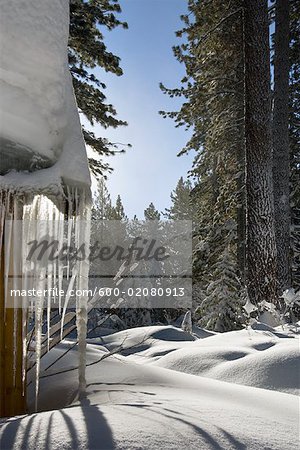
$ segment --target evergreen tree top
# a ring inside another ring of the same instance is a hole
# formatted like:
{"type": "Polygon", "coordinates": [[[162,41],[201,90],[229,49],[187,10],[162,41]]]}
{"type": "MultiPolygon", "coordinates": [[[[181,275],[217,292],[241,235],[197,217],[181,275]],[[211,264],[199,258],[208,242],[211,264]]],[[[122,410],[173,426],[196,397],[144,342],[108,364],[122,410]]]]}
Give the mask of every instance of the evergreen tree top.
{"type": "Polygon", "coordinates": [[[193,210],[191,202],[191,197],[192,185],[189,179],[185,181],[182,176],[179,180],[175,189],[171,194],[171,204],[170,208],[165,209],[164,217],[171,220],[192,220],[193,216],[193,210]]]}
{"type": "Polygon", "coordinates": [[[153,203],[151,202],[148,207],[144,211],[144,216],[145,220],[160,220],[161,215],[160,214],[158,210],[157,211],[153,203]]]}
{"type": "Polygon", "coordinates": [[[114,220],[126,220],[127,218],[126,214],[125,213],[123,204],[120,195],[117,196],[115,207],[114,205],[112,208],[111,219],[114,220]]]}

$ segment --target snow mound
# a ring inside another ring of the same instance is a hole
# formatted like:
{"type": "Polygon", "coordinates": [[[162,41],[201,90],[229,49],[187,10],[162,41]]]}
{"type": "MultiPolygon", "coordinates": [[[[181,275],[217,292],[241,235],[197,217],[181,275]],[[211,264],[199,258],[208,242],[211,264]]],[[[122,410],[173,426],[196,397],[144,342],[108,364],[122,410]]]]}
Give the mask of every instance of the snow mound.
{"type": "Polygon", "coordinates": [[[299,340],[283,334],[280,338],[278,333],[274,334],[269,331],[238,331],[216,335],[204,340],[198,341],[184,348],[162,357],[157,361],[153,363],[158,366],[178,371],[244,385],[276,390],[293,394],[300,394],[300,372],[299,349],[299,340]]]}
{"type": "Polygon", "coordinates": [[[110,351],[120,349],[119,353],[125,356],[139,359],[144,358],[145,363],[157,358],[170,352],[187,345],[187,344],[196,340],[196,337],[186,332],[179,328],[174,327],[170,325],[171,326],[158,326],[138,327],[118,332],[108,336],[103,336],[99,338],[89,339],[88,342],[96,344],[98,343],[105,346],[110,351]]]}

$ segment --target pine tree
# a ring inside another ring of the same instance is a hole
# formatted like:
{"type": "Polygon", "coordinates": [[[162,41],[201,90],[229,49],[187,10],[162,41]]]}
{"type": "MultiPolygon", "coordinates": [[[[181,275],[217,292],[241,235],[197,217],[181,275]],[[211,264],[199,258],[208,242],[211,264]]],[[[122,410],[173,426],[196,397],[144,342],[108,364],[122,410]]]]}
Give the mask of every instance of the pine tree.
{"type": "Polygon", "coordinates": [[[148,207],[144,211],[144,216],[145,220],[155,220],[159,221],[160,219],[160,214],[158,210],[157,211],[153,203],[151,202],[148,207]]]}
{"type": "Polygon", "coordinates": [[[240,329],[245,321],[245,317],[242,310],[241,285],[235,271],[235,262],[232,257],[232,252],[225,251],[221,253],[216,262],[211,268],[212,275],[211,280],[207,288],[205,297],[196,311],[195,315],[200,318],[199,324],[204,327],[219,332],[225,332],[231,330],[240,329]]]}
{"type": "Polygon", "coordinates": [[[126,217],[123,205],[120,195],[118,195],[116,201],[115,206],[112,207],[111,216],[111,220],[121,220],[119,221],[125,220],[128,218],[126,217]]]}
{"type": "MultiPolygon", "coordinates": [[[[228,4],[226,9],[222,0],[206,1],[189,0],[189,14],[182,16],[184,28],[176,34],[187,38],[181,46],[174,47],[174,53],[177,59],[185,65],[186,73],[180,89],[167,89],[162,84],[161,89],[172,97],[183,96],[185,100],[179,112],[163,113],[163,116],[173,118],[178,126],[184,126],[193,130],[192,136],[180,154],[193,150],[196,151],[192,172],[195,178],[196,184],[192,191],[191,200],[193,207],[194,229],[194,265],[193,274],[194,290],[194,301],[199,304],[208,298],[208,290],[213,278],[217,284],[220,274],[220,269],[224,269],[224,277],[229,276],[224,266],[216,263],[229,252],[235,275],[243,278],[245,263],[245,205],[244,176],[245,172],[244,125],[244,88],[243,19],[242,2],[237,0],[228,4]]],[[[209,306],[207,301],[201,309],[204,317],[209,306]]],[[[234,288],[239,288],[237,283],[234,288]]]]}
{"type": "MultiPolygon", "coordinates": [[[[70,0],[70,7],[69,65],[79,110],[92,125],[99,124],[105,128],[126,125],[126,122],[116,118],[116,110],[112,105],[106,102],[106,97],[103,91],[107,86],[92,72],[95,68],[99,67],[118,76],[122,75],[122,70],[120,66],[120,58],[108,51],[104,42],[104,37],[101,27],[112,30],[120,26],[127,29],[127,23],[116,19],[116,13],[120,13],[121,9],[118,0],[70,0]]],[[[96,137],[94,133],[83,127],[83,133],[85,141],[96,153],[97,157],[89,159],[92,174],[98,176],[110,167],[101,160],[101,156],[116,154],[118,146],[101,137],[96,137]]]]}
{"type": "Polygon", "coordinates": [[[92,208],[92,220],[110,220],[112,215],[112,205],[110,195],[106,186],[104,178],[103,177],[98,180],[97,187],[97,191],[94,200],[92,208]]]}
{"type": "Polygon", "coordinates": [[[184,181],[183,176],[179,180],[175,189],[171,194],[171,204],[170,208],[166,208],[164,215],[166,219],[173,220],[192,220],[193,214],[193,210],[191,198],[192,185],[189,180],[184,181]]]}
{"type": "Polygon", "coordinates": [[[291,287],[290,256],[290,181],[289,126],[289,71],[290,67],[289,60],[289,0],[276,0],[275,15],[275,35],[274,58],[274,92],[273,115],[273,157],[274,165],[273,169],[274,191],[275,221],[276,244],[277,250],[277,271],[279,292],[281,296],[283,291],[291,287]]]}
{"type": "Polygon", "coordinates": [[[277,303],[277,285],[276,246],[274,220],[274,205],[272,175],[272,148],[271,125],[270,60],[268,12],[267,0],[245,0],[245,125],[246,147],[246,178],[247,200],[247,286],[251,303],[256,304],[263,301],[277,303]]]}

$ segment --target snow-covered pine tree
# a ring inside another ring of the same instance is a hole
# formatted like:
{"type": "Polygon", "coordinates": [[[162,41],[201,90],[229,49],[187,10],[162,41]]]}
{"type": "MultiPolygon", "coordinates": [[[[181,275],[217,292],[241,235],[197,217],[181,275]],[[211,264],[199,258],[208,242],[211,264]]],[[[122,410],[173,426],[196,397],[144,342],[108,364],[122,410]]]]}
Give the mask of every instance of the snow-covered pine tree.
{"type": "MultiPolygon", "coordinates": [[[[98,182],[98,189],[95,196],[92,211],[92,219],[91,233],[93,244],[97,242],[103,245],[113,248],[116,244],[126,247],[128,241],[127,219],[120,195],[119,194],[113,207],[110,196],[104,179],[102,176],[98,182]]],[[[99,287],[97,283],[106,283],[106,278],[101,279],[98,275],[103,275],[103,269],[106,275],[110,275],[112,278],[116,275],[120,268],[121,263],[114,258],[105,262],[105,270],[102,263],[97,257],[90,262],[90,274],[97,275],[97,277],[91,280],[96,284],[90,288],[99,287]]],[[[93,328],[95,322],[99,317],[112,312],[109,308],[101,308],[101,302],[96,307],[91,310],[89,314],[89,329],[93,328]]],[[[111,287],[115,287],[112,281],[111,287]]]]}
{"type": "MultiPolygon", "coordinates": [[[[231,252],[231,267],[237,276],[244,277],[245,256],[245,242],[244,143],[244,88],[243,24],[242,1],[231,2],[225,10],[223,1],[205,2],[190,0],[188,4],[189,14],[183,16],[184,28],[176,34],[187,38],[183,44],[174,48],[175,57],[185,65],[186,73],[180,89],[167,89],[162,85],[162,90],[171,96],[184,96],[185,100],[179,112],[161,113],[176,120],[176,126],[185,126],[193,130],[192,136],[180,154],[193,150],[196,151],[192,172],[196,179],[196,185],[192,192],[192,201],[194,212],[194,270],[193,274],[196,296],[195,301],[200,304],[207,295],[207,289],[213,279],[217,284],[222,267],[226,278],[228,274],[223,265],[216,266],[220,258],[225,257],[223,252],[231,252]]],[[[206,303],[201,313],[205,314],[206,303]]]]}
{"type": "Polygon", "coordinates": [[[242,328],[246,318],[242,309],[243,304],[241,295],[242,287],[239,279],[236,274],[236,263],[229,249],[225,249],[220,255],[215,263],[211,268],[211,280],[206,289],[205,296],[196,311],[195,315],[199,320],[199,324],[204,327],[219,332],[223,332],[242,328]]]}
{"type": "MultiPolygon", "coordinates": [[[[144,211],[144,217],[145,221],[143,225],[143,228],[142,232],[144,237],[149,240],[154,239],[159,242],[161,230],[161,215],[152,202],[144,211]]],[[[161,285],[161,281],[160,276],[163,272],[163,265],[159,262],[154,259],[146,263],[144,270],[145,270],[145,275],[149,276],[147,286],[150,290],[152,288],[158,289],[161,285]]],[[[165,323],[167,313],[165,309],[159,307],[159,304],[158,307],[150,308],[151,324],[165,323]]],[[[151,296],[148,301],[151,302],[151,296]]]]}
{"type": "MultiPolygon", "coordinates": [[[[96,240],[101,243],[105,240],[108,234],[109,224],[107,221],[112,219],[112,205],[111,198],[106,185],[104,177],[99,177],[97,184],[97,190],[93,198],[92,211],[91,233],[93,244],[96,240]]],[[[100,304],[90,310],[88,318],[88,329],[91,330],[95,328],[98,322],[101,322],[102,319],[109,311],[102,309],[100,304]]],[[[90,262],[90,274],[95,274],[98,276],[102,273],[102,269],[97,259],[90,262]]],[[[98,277],[94,280],[95,284],[99,282],[98,277]]]]}
{"type": "MultiPolygon", "coordinates": [[[[160,219],[160,213],[155,207],[153,203],[150,203],[149,207],[145,209],[144,214],[145,221],[143,223],[141,227],[141,236],[149,241],[150,243],[152,239],[156,241],[157,246],[161,240],[161,235],[162,225],[160,219]]],[[[142,263],[145,267],[145,275],[149,275],[149,277],[153,277],[158,276],[162,273],[162,264],[155,259],[150,260],[152,261],[147,261],[147,263],[142,263]]],[[[152,285],[155,286],[157,281],[154,278],[152,285]]]]}
{"type": "Polygon", "coordinates": [[[192,333],[192,315],[190,310],[189,310],[186,312],[181,325],[182,330],[188,333],[192,333]]]}
{"type": "Polygon", "coordinates": [[[192,220],[193,216],[193,210],[191,198],[192,185],[190,180],[184,180],[182,176],[178,182],[174,191],[170,194],[171,200],[171,204],[170,208],[166,208],[164,213],[164,217],[170,220],[192,220]]]}

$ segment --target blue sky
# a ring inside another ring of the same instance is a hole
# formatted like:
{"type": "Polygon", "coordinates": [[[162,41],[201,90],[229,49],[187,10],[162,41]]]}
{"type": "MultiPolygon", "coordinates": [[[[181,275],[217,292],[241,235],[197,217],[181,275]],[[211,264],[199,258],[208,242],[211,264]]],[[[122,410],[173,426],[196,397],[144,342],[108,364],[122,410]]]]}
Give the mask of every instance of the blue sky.
{"type": "Polygon", "coordinates": [[[109,158],[109,162],[114,168],[113,174],[109,176],[107,185],[114,201],[120,192],[127,215],[132,218],[135,213],[141,219],[144,210],[152,200],[159,211],[170,205],[170,193],[174,188],[180,176],[185,176],[191,167],[192,155],[179,157],[175,156],[188,140],[188,133],[182,128],[176,129],[172,120],[162,118],[157,112],[162,109],[173,110],[180,105],[178,100],[170,99],[159,90],[159,81],[170,87],[177,87],[185,69],[175,59],[172,52],[172,46],[178,42],[174,32],[181,28],[180,14],[186,13],[187,0],[121,0],[122,13],[120,17],[128,22],[129,30],[115,30],[106,33],[106,43],[109,50],[120,56],[124,75],[119,77],[101,72],[100,77],[107,86],[106,93],[108,102],[115,106],[121,119],[127,120],[130,126],[108,131],[96,126],[96,134],[110,138],[114,142],[131,143],[133,147],[124,154],[109,158]]]}

